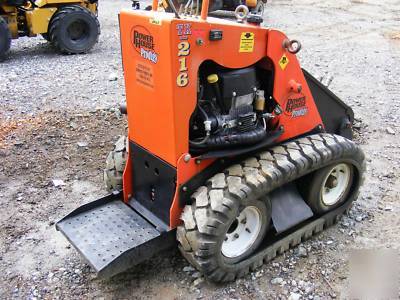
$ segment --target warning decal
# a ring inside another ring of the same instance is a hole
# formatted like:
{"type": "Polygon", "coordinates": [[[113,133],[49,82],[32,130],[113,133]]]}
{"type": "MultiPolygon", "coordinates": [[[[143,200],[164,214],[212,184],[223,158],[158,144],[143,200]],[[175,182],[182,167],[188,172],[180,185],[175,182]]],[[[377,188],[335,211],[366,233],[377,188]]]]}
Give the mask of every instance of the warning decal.
{"type": "Polygon", "coordinates": [[[241,34],[240,43],[239,52],[253,52],[254,48],[254,38],[255,34],[251,32],[242,32],[241,34]]]}
{"type": "Polygon", "coordinates": [[[153,67],[153,66],[148,63],[138,62],[136,64],[136,80],[137,84],[141,85],[148,88],[152,89],[154,88],[153,67]]]}
{"type": "Polygon", "coordinates": [[[279,61],[279,64],[282,70],[286,70],[285,69],[289,62],[289,60],[284,53],[283,55],[279,61]]]}

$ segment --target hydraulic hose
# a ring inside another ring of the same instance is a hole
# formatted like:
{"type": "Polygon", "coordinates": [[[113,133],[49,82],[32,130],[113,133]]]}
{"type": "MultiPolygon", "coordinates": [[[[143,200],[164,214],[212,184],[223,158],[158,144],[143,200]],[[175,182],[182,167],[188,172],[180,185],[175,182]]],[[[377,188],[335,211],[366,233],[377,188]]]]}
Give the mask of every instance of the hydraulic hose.
{"type": "Polygon", "coordinates": [[[267,133],[263,126],[258,126],[254,130],[247,132],[239,132],[228,135],[224,135],[210,136],[206,141],[202,143],[198,143],[194,144],[195,143],[190,142],[190,146],[195,150],[199,150],[207,148],[208,149],[215,149],[224,147],[235,146],[250,144],[254,144],[259,142],[266,137],[267,133]]]}

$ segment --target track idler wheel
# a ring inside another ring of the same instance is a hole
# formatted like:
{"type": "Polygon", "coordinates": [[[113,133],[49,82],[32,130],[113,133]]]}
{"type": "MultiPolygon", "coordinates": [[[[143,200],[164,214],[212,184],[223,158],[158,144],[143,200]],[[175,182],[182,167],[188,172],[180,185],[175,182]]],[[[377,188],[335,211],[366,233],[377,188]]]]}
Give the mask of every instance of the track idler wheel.
{"type": "Polygon", "coordinates": [[[301,180],[302,184],[300,188],[302,192],[303,197],[314,213],[319,215],[331,211],[345,202],[352,186],[353,186],[354,174],[354,168],[351,164],[345,163],[336,163],[321,169],[301,180]]]}
{"type": "Polygon", "coordinates": [[[4,18],[0,16],[0,61],[2,61],[7,57],[11,44],[11,33],[8,27],[7,23],[4,18]]]}
{"type": "Polygon", "coordinates": [[[248,273],[272,258],[333,223],[357,197],[365,166],[364,155],[361,149],[353,142],[340,136],[329,134],[316,134],[281,144],[232,166],[212,177],[191,196],[192,204],[184,207],[181,217],[183,224],[177,227],[177,236],[180,251],[186,259],[209,279],[216,282],[231,281],[248,273]],[[315,175],[312,184],[316,185],[313,197],[318,194],[327,207],[321,216],[312,218],[294,232],[287,231],[276,236],[272,242],[263,237],[272,235],[267,233],[271,223],[271,207],[268,196],[271,191],[290,182],[301,183],[309,174],[315,175]],[[343,176],[338,174],[345,172],[343,176]]]}

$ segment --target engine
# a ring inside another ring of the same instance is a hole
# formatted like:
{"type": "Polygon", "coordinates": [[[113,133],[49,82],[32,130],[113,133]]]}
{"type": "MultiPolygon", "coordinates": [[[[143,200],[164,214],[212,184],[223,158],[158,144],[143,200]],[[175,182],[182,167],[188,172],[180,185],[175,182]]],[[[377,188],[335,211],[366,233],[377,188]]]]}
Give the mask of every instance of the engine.
{"type": "Polygon", "coordinates": [[[226,69],[218,68],[212,72],[203,72],[206,74],[200,74],[198,97],[197,106],[191,118],[190,125],[190,149],[196,152],[200,152],[205,150],[220,149],[228,147],[249,145],[257,143],[264,139],[267,133],[266,126],[266,120],[271,115],[265,112],[265,100],[264,91],[260,87],[257,80],[257,74],[255,66],[241,69],[226,69]]]}

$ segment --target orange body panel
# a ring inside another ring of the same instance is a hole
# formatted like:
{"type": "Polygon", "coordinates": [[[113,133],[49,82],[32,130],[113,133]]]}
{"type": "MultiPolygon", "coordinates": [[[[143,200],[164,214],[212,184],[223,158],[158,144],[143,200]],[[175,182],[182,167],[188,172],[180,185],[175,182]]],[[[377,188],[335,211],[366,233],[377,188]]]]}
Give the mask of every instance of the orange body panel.
{"type": "MultiPolygon", "coordinates": [[[[284,133],[279,140],[285,140],[309,132],[322,122],[296,57],[281,46],[287,37],[281,32],[249,24],[213,18],[183,17],[179,19],[170,14],[153,11],[125,11],[121,12],[120,17],[122,52],[124,66],[129,133],[129,139],[177,169],[177,188],[208,165],[211,161],[203,162],[197,166],[192,158],[188,163],[183,162],[183,156],[189,151],[189,120],[196,104],[199,66],[206,60],[211,60],[220,65],[229,68],[243,68],[259,63],[263,58],[263,64],[274,70],[274,81],[273,96],[284,112],[274,118],[275,126],[284,126],[284,133]],[[308,109],[294,118],[290,109],[300,102],[308,109]],[[211,29],[221,30],[223,34],[222,40],[212,41],[208,38],[211,29]],[[293,86],[302,86],[301,91],[293,90],[293,86]],[[243,36],[252,37],[248,40],[243,36]]],[[[180,211],[177,192],[170,210],[170,227],[178,226],[180,211]]],[[[130,176],[124,173],[124,191],[127,190],[125,199],[132,191],[130,176]]]]}
{"type": "Polygon", "coordinates": [[[269,33],[269,41],[266,55],[273,62],[275,71],[274,78],[274,83],[273,96],[282,108],[284,112],[276,118],[275,122],[280,126],[284,126],[284,132],[279,140],[283,141],[305,133],[310,131],[319,125],[323,126],[323,124],[310,90],[303,74],[299,63],[295,55],[290,53],[282,47],[283,42],[286,38],[285,34],[272,29],[269,33]],[[288,99],[300,99],[305,98],[307,112],[303,116],[293,117],[287,112],[288,104],[288,99]],[[301,93],[291,89],[291,81],[301,85],[301,93]],[[284,55],[288,63],[281,68],[280,61],[284,55]]]}

